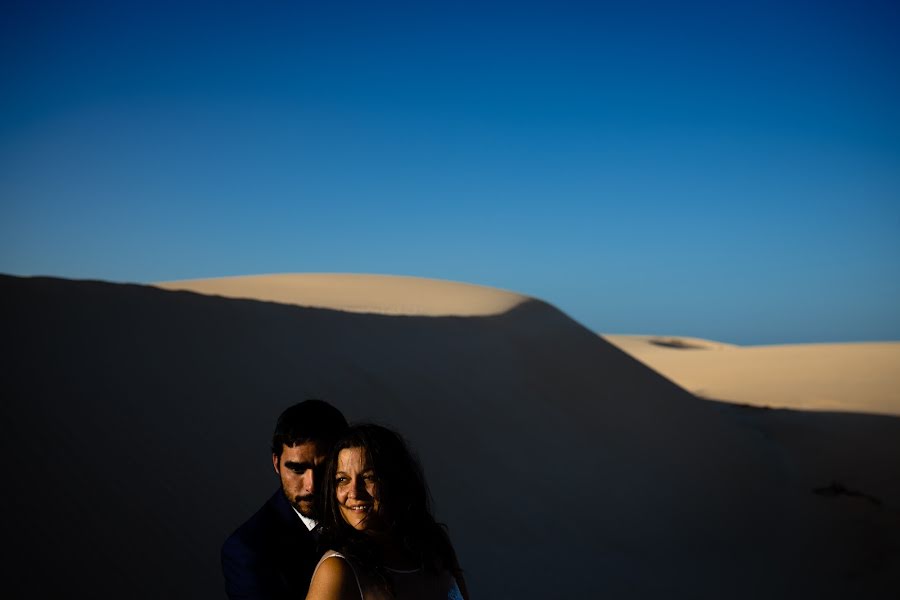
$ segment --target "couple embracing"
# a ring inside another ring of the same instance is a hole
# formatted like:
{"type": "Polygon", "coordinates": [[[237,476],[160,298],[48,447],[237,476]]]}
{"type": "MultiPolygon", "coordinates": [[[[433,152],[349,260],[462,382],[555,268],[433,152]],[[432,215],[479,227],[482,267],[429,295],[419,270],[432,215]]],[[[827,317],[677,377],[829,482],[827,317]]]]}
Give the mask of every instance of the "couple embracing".
{"type": "Polygon", "coordinates": [[[423,471],[399,434],[378,425],[349,425],[339,410],[321,400],[307,400],[285,410],[277,421],[272,441],[272,462],[282,486],[261,509],[226,540],[222,550],[222,567],[230,600],[246,599],[341,600],[468,600],[461,569],[445,529],[432,516],[423,471]]]}

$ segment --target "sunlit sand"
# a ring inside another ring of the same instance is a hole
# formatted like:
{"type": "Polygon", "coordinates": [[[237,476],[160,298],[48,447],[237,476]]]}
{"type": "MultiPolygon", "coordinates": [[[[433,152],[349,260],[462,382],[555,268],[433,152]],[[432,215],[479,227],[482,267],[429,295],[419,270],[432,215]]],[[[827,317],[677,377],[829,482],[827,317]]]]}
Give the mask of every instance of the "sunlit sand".
{"type": "Polygon", "coordinates": [[[163,289],[192,291],[199,293],[234,298],[244,298],[359,313],[420,316],[482,316],[502,313],[529,299],[525,296],[493,288],[462,283],[411,277],[357,274],[282,274],[174,281],[154,284],[163,289]]]}
{"type": "Polygon", "coordinates": [[[810,410],[860,412],[900,415],[900,342],[871,343],[803,344],[743,347],[694,338],[606,334],[603,338],[689,391],[704,398],[764,407],[810,410]]]}

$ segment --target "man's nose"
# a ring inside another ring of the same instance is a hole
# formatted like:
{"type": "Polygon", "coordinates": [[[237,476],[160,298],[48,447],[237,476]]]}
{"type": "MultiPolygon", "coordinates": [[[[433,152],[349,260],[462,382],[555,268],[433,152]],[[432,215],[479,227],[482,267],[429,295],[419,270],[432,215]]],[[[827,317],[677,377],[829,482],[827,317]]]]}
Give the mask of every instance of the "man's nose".
{"type": "Polygon", "coordinates": [[[304,489],[310,493],[313,493],[315,490],[315,478],[314,471],[310,468],[304,476],[304,489]]]}
{"type": "Polygon", "coordinates": [[[323,481],[325,464],[324,463],[318,464],[313,468],[309,470],[307,474],[310,479],[309,486],[310,491],[313,492],[315,491],[315,487],[319,482],[323,481]]]}

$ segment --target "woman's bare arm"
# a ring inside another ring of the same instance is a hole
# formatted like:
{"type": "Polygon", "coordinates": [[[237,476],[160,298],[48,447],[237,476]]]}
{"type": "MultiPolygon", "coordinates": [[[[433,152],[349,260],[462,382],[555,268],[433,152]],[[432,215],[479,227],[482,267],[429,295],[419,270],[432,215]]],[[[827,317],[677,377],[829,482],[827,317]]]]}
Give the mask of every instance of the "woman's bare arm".
{"type": "Polygon", "coordinates": [[[320,564],[312,579],[306,600],[362,600],[355,574],[350,566],[344,559],[337,557],[330,557],[320,564]]]}

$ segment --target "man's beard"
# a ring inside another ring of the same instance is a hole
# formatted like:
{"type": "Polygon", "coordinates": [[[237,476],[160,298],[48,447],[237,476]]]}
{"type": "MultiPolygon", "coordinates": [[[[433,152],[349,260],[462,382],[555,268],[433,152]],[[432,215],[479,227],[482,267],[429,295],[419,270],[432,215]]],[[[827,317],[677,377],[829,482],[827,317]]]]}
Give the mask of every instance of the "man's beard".
{"type": "Polygon", "coordinates": [[[319,515],[315,497],[314,495],[309,495],[303,496],[297,495],[291,500],[291,504],[305,517],[317,520],[319,515]]]}

